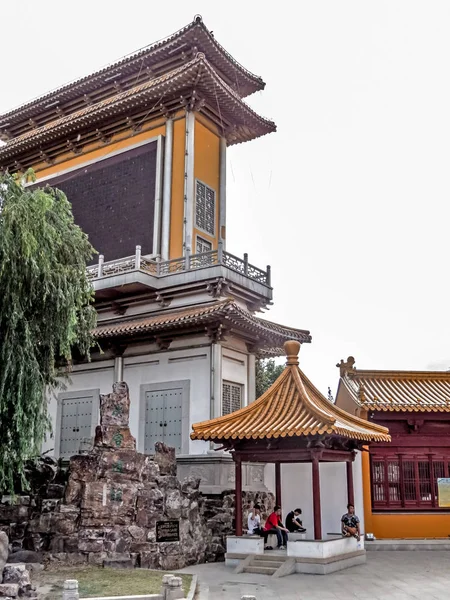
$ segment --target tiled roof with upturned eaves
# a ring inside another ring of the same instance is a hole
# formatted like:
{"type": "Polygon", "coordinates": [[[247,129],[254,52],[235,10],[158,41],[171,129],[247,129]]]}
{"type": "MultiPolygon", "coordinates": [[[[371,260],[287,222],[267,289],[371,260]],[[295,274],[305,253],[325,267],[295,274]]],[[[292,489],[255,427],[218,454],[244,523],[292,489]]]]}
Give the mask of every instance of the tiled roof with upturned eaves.
{"type": "Polygon", "coordinates": [[[225,327],[248,332],[259,337],[261,344],[272,344],[276,343],[281,346],[287,339],[295,339],[307,344],[311,339],[309,331],[286,327],[255,316],[248,311],[242,308],[231,299],[217,301],[203,305],[176,310],[167,310],[155,315],[147,315],[138,318],[99,323],[93,333],[97,339],[114,338],[181,329],[198,325],[206,326],[215,321],[221,321],[225,327]]]}
{"type": "Polygon", "coordinates": [[[341,371],[340,383],[345,386],[357,406],[369,411],[396,412],[450,412],[450,371],[393,371],[361,370],[354,368],[354,360],[351,356],[346,363],[342,361],[340,365],[341,371]]]}
{"type": "Polygon", "coordinates": [[[168,60],[179,49],[191,51],[191,45],[195,45],[196,51],[205,53],[212,64],[219,69],[235,88],[240,97],[245,97],[257,91],[264,89],[265,85],[261,77],[255,75],[246,69],[227,52],[218,42],[202,21],[201,17],[196,17],[194,21],[168,37],[154,43],[120,59],[89,75],[80,78],[11,110],[0,116],[0,130],[12,124],[34,118],[46,111],[48,106],[57,103],[62,104],[91,93],[109,81],[113,91],[113,80],[115,76],[138,73],[145,73],[146,69],[151,69],[154,63],[168,60]]]}
{"type": "Polygon", "coordinates": [[[146,102],[155,103],[159,106],[164,100],[180,93],[185,88],[195,87],[212,105],[217,107],[225,129],[229,128],[226,134],[229,144],[244,142],[276,130],[275,124],[271,121],[259,116],[218,76],[203,54],[198,54],[193,60],[169,73],[90,106],[84,108],[76,113],[62,117],[48,124],[28,132],[11,140],[0,148],[0,165],[19,153],[69,135],[85,127],[99,124],[105,119],[124,113],[134,106],[146,102]]]}
{"type": "Polygon", "coordinates": [[[257,400],[246,407],[225,416],[195,424],[191,436],[193,440],[209,440],[219,443],[228,440],[251,440],[309,436],[332,434],[349,439],[369,442],[374,441],[389,442],[391,438],[387,429],[354,416],[335,406],[323,396],[298,367],[297,353],[300,345],[296,342],[288,341],[285,346],[288,357],[286,368],[273,385],[257,400]]]}

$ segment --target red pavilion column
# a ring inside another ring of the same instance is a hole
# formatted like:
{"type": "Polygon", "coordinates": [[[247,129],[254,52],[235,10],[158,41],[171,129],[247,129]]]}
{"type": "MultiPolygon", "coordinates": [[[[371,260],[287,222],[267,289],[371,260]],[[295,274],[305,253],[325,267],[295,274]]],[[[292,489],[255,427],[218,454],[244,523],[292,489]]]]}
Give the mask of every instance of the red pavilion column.
{"type": "Polygon", "coordinates": [[[275,462],[275,497],[276,495],[275,503],[280,506],[282,506],[281,495],[281,465],[278,461],[276,464],[275,462]]]}
{"type": "Polygon", "coordinates": [[[353,465],[352,461],[347,461],[346,463],[347,479],[347,493],[348,503],[354,505],[354,494],[353,471],[353,465]]]}
{"type": "Polygon", "coordinates": [[[235,523],[235,530],[236,536],[242,536],[242,466],[241,462],[240,457],[235,457],[235,523]]]}
{"type": "Polygon", "coordinates": [[[314,532],[314,540],[322,540],[321,512],[320,482],[319,460],[317,456],[313,456],[312,461],[312,477],[313,499],[314,532]]]}

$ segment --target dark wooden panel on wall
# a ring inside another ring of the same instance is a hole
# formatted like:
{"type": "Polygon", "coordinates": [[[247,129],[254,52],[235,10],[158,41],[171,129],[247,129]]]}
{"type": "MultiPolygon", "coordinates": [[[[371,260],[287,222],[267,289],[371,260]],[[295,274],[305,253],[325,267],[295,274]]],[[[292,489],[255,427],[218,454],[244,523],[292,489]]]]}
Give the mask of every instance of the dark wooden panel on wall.
{"type": "MultiPolygon", "coordinates": [[[[72,205],[75,222],[87,233],[92,244],[99,254],[103,254],[106,262],[134,254],[136,245],[142,245],[142,254],[150,254],[153,250],[153,238],[157,145],[155,141],[51,179],[47,183],[64,191],[72,205]]],[[[96,256],[93,262],[98,262],[96,256]]]]}

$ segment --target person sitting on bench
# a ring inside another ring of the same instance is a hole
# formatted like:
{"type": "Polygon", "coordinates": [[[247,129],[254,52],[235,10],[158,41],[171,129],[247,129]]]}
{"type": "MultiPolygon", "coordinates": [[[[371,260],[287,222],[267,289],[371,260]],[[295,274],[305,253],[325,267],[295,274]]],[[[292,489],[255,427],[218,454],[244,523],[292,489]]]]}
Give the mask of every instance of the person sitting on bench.
{"type": "Polygon", "coordinates": [[[353,537],[359,540],[360,538],[360,519],[356,516],[354,507],[350,502],[347,506],[347,513],[342,516],[341,521],[342,533],[343,537],[353,537]]]}
{"type": "Polygon", "coordinates": [[[280,519],[281,515],[281,506],[276,505],[273,512],[269,516],[266,522],[264,529],[263,536],[264,534],[265,550],[274,549],[271,547],[266,545],[267,541],[268,535],[273,534],[277,535],[277,548],[282,550],[286,549],[288,538],[288,531],[283,525],[280,519]]]}
{"type": "Polygon", "coordinates": [[[252,510],[248,516],[248,535],[256,535],[263,536],[263,531],[261,527],[260,506],[256,503],[252,510]]]}
{"type": "Polygon", "coordinates": [[[293,511],[289,512],[286,518],[285,525],[289,532],[294,533],[302,533],[306,531],[302,524],[302,522],[300,519],[300,515],[302,514],[302,510],[299,508],[297,508],[293,511]]]}

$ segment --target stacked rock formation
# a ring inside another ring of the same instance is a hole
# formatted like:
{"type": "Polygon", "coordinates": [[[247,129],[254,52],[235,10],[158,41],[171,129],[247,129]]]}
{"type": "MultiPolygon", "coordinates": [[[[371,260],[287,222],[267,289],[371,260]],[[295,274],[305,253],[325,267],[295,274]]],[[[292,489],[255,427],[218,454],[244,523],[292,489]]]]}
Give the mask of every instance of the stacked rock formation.
{"type": "Polygon", "coordinates": [[[93,451],[88,454],[73,456],[70,462],[69,477],[64,500],[50,516],[49,529],[55,531],[50,542],[50,551],[54,557],[73,561],[86,560],[90,563],[154,568],[173,569],[204,561],[206,551],[205,528],[199,513],[199,480],[187,479],[181,484],[176,476],[175,450],[157,443],[155,458],[136,452],[136,442],[129,429],[129,412],[130,402],[127,384],[119,383],[113,386],[113,393],[100,397],[100,424],[97,428],[93,451]],[[156,522],[176,519],[179,523],[180,541],[156,542],[156,522]]]}
{"type": "Polygon", "coordinates": [[[29,600],[37,600],[35,588],[31,585],[30,574],[24,564],[8,564],[7,559],[9,551],[9,542],[8,537],[4,532],[0,532],[0,597],[6,599],[25,598],[29,600]]]}

